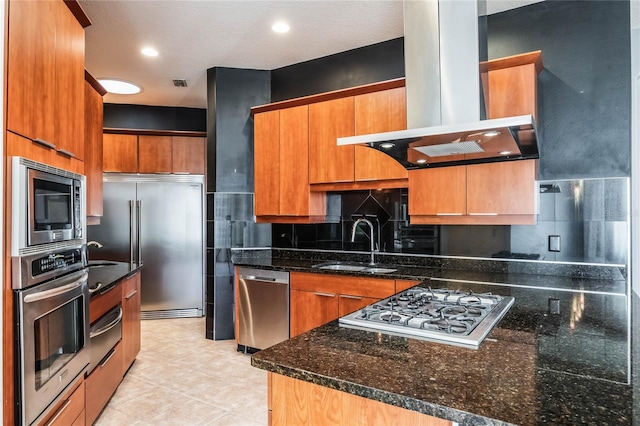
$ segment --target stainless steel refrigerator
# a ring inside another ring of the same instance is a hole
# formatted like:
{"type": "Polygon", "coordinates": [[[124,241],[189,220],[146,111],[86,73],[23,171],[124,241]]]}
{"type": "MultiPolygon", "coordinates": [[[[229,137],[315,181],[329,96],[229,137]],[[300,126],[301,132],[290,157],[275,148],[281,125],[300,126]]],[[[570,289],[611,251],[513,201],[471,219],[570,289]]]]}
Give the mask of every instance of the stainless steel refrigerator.
{"type": "Polygon", "coordinates": [[[98,242],[104,246],[100,248],[90,247],[89,259],[105,259],[144,264],[141,273],[141,301],[142,319],[185,317],[198,317],[203,315],[204,295],[204,177],[199,175],[150,175],[104,174],[104,212],[99,225],[88,226],[87,238],[98,242]]]}

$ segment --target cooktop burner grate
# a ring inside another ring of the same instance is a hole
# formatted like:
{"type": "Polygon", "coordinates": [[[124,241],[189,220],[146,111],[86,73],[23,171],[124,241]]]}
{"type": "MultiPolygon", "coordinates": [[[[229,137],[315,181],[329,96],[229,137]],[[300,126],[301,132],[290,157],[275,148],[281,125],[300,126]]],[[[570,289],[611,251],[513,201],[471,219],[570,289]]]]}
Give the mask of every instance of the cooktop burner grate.
{"type": "Polygon", "coordinates": [[[380,301],[339,319],[339,325],[373,331],[380,331],[414,338],[438,341],[476,348],[512,305],[514,301],[513,297],[505,297],[488,293],[479,294],[447,289],[433,289],[429,287],[417,286],[380,301]]]}

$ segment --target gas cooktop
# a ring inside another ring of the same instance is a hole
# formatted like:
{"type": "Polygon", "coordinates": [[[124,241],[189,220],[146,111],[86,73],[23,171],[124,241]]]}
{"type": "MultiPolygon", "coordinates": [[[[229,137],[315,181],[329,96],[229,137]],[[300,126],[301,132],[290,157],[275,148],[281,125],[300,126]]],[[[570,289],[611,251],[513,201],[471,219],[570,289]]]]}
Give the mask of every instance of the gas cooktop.
{"type": "Polygon", "coordinates": [[[488,293],[479,294],[446,289],[433,289],[429,287],[417,286],[375,303],[339,319],[339,325],[371,331],[379,331],[391,334],[458,345],[477,349],[482,341],[514,303],[514,297],[505,297],[488,293]]]}

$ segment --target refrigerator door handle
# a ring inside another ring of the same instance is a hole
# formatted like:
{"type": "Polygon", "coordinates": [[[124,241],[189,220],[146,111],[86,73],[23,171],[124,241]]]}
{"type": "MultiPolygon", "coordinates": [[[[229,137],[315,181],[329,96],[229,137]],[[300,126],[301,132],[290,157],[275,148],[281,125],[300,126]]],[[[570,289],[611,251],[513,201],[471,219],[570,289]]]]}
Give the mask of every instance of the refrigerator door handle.
{"type": "Polygon", "coordinates": [[[141,221],[142,213],[142,200],[137,200],[137,242],[138,256],[137,260],[138,264],[143,265],[142,256],[142,252],[141,231],[142,225],[141,221]]]}
{"type": "Polygon", "coordinates": [[[134,258],[134,206],[134,200],[129,200],[129,220],[130,230],[129,234],[130,242],[129,240],[130,248],[130,263],[134,263],[135,259],[134,258]]]}

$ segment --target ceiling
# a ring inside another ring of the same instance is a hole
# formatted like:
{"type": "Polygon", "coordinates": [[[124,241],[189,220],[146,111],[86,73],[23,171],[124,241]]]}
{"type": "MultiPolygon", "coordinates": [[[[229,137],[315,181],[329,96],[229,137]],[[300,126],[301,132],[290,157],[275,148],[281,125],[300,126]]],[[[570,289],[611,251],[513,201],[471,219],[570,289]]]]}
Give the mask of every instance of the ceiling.
{"type": "MultiPolygon", "coordinates": [[[[116,78],[134,82],[143,87],[143,92],[136,95],[121,95],[107,94],[104,98],[105,103],[119,103],[206,108],[206,70],[213,67],[225,67],[269,70],[400,37],[403,33],[402,0],[123,0],[79,0],[93,24],[86,29],[86,68],[96,78],[116,78]],[[279,19],[289,23],[291,30],[284,34],[275,33],[270,28],[279,19]],[[146,46],[151,46],[159,51],[158,57],[145,57],[139,51],[146,46]],[[172,79],[185,79],[188,87],[174,87],[172,79]]],[[[488,0],[487,13],[494,13],[542,0],[488,0]]]]}

